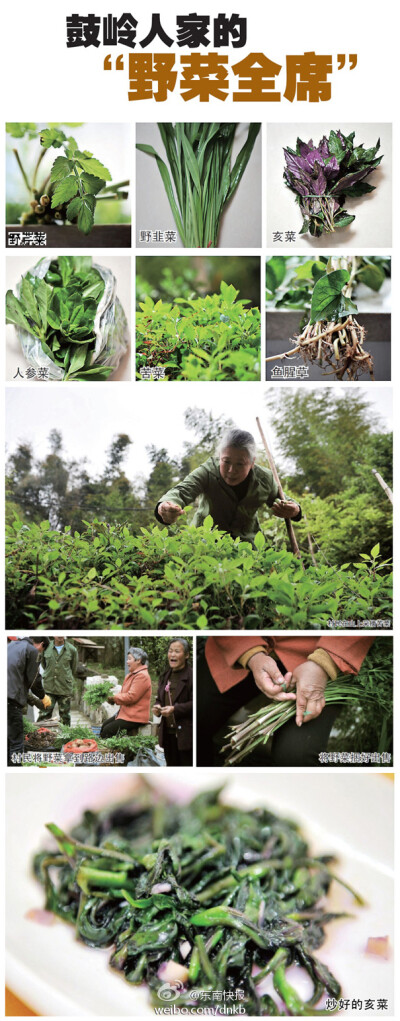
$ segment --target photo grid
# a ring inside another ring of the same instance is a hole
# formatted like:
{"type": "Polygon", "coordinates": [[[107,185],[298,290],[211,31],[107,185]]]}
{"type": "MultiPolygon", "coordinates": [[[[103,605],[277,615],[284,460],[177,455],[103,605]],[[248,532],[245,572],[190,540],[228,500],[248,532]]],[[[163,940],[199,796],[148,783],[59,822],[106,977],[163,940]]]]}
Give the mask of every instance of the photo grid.
{"type": "Polygon", "coordinates": [[[5,539],[4,653],[7,657],[7,749],[4,753],[7,893],[6,900],[6,1016],[148,1016],[177,1014],[394,1017],[393,895],[394,770],[392,384],[392,125],[330,112],[329,104],[293,109],[288,122],[275,104],[256,103],[223,107],[214,99],[195,122],[186,103],[180,119],[169,120],[166,102],[159,123],[153,106],[102,121],[99,105],[84,122],[5,123],[5,539]]]}

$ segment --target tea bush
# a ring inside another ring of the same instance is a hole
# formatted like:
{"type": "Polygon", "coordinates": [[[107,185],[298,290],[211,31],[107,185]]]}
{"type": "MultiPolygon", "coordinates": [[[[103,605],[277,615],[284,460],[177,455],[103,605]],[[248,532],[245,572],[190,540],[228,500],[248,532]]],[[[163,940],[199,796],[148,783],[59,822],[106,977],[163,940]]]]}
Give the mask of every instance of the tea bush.
{"type": "Polygon", "coordinates": [[[174,305],[160,300],[155,303],[150,296],[140,303],[136,316],[136,362],[138,379],[143,378],[143,369],[152,370],[160,366],[165,368],[165,378],[171,380],[258,380],[260,376],[260,313],[258,308],[247,309],[248,300],[237,301],[238,293],[234,286],[221,282],[220,293],[196,298],[177,298],[174,305]]]}
{"type": "Polygon", "coordinates": [[[170,529],[144,528],[135,536],[126,525],[111,526],[94,521],[83,534],[51,530],[48,521],[27,526],[17,519],[8,529],[6,555],[7,573],[7,627],[50,629],[54,627],[90,629],[250,629],[272,628],[317,629],[331,627],[330,620],[340,620],[342,628],[356,626],[357,621],[391,618],[391,578],[387,561],[380,561],[378,545],[358,563],[332,567],[305,563],[306,571],[291,552],[269,548],[262,533],[256,534],[254,546],[219,531],[208,517],[201,528],[181,523],[170,529]]]}

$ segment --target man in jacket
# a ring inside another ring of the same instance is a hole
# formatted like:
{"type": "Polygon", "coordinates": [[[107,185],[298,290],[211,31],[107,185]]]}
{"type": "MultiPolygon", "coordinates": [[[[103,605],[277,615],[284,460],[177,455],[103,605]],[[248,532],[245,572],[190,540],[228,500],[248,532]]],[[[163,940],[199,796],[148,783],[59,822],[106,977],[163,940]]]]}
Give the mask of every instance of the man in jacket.
{"type": "Polygon", "coordinates": [[[70,716],[71,700],[74,690],[74,680],[77,671],[78,657],[76,647],[62,636],[55,636],[42,656],[42,664],[44,668],[43,681],[51,703],[47,709],[40,712],[39,721],[51,718],[57,702],[61,722],[68,727],[71,722],[70,716]]]}
{"type": "Polygon", "coordinates": [[[233,713],[261,692],[269,699],[296,703],[296,716],[277,731],[273,738],[272,765],[299,766],[319,765],[318,755],[325,748],[333,722],[340,709],[336,704],[326,705],[324,694],[327,683],[340,673],[357,674],[373,640],[366,636],[323,635],[319,636],[292,636],[284,634],[275,636],[236,636],[207,638],[205,654],[198,663],[197,680],[198,765],[214,765],[213,737],[233,713]]]}
{"type": "Polygon", "coordinates": [[[255,464],[256,448],[253,436],[248,432],[234,428],[229,430],[223,437],[219,446],[218,458],[211,457],[160,498],[155,510],[156,519],[165,524],[174,523],[183,512],[183,508],[199,498],[198,508],[193,523],[197,526],[202,524],[207,515],[211,515],[215,524],[220,530],[228,532],[231,536],[252,542],[260,527],[256,511],[265,505],[276,516],[300,521],[301,517],[301,508],[295,501],[287,499],[283,501],[278,499],[278,488],[271,471],[255,464]]]}
{"type": "Polygon", "coordinates": [[[23,712],[28,702],[32,701],[36,704],[40,700],[44,707],[50,705],[50,700],[45,693],[40,674],[39,669],[41,655],[49,644],[49,639],[45,637],[34,636],[26,638],[17,639],[10,642],[7,649],[8,665],[7,675],[8,699],[8,765],[22,765],[21,757],[24,749],[23,712]],[[20,760],[13,762],[13,756],[20,760]]]}

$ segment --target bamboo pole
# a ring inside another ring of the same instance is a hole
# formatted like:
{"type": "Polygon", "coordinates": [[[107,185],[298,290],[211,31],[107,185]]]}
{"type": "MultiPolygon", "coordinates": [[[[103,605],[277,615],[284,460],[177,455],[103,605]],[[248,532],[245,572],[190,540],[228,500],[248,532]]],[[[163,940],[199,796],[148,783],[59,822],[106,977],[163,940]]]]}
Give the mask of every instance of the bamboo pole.
{"type": "Polygon", "coordinates": [[[393,505],[393,493],[389,486],[385,482],[381,475],[372,467],[372,472],[381,486],[385,492],[389,500],[393,505]]]}
{"type": "MultiPolygon", "coordinates": [[[[278,493],[281,500],[284,502],[285,498],[280,480],[272,454],[268,447],[266,440],[259,418],[255,417],[267,457],[269,465],[278,488],[278,493]]],[[[295,556],[302,562],[299,548],[291,520],[285,518],[285,523],[289,538],[292,551],[295,556]]]]}

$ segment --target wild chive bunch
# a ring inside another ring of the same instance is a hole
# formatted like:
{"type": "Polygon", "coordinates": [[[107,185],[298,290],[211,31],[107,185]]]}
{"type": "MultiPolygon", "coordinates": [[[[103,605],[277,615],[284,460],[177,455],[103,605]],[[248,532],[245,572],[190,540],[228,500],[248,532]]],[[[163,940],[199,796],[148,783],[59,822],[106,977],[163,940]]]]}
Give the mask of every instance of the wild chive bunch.
{"type": "MultiPolygon", "coordinates": [[[[137,799],[97,813],[87,811],[70,837],[53,824],[47,825],[59,848],[40,852],[34,859],[34,873],[45,889],[46,908],[75,926],[77,938],[92,947],[112,947],[110,964],[133,984],[148,983],[153,1006],[162,1006],[166,982],[176,988],[175,1004],[178,1009],[213,1004],[214,991],[234,994],[248,1016],[320,1015],[328,1011],[314,1009],[323,996],[340,997],[339,983],[314,952],[324,943],[324,925],[341,915],[330,913],[324,903],[334,876],[331,855],[312,857],[297,826],[262,807],[248,812],[221,804],[218,791],[204,792],[184,806],[157,798],[144,787],[137,799]],[[286,970],[293,962],[307,971],[314,991],[306,1003],[289,983],[286,970]],[[276,999],[262,991],[260,982],[272,974],[276,999]]],[[[361,905],[362,899],[339,879],[361,905]]]]}
{"type": "Polygon", "coordinates": [[[247,138],[231,170],[231,159],[237,123],[179,123],[173,124],[159,123],[158,127],[165,148],[170,170],[152,146],[144,144],[137,144],[138,149],[156,159],[176,225],[184,247],[192,248],[197,247],[204,248],[217,247],[222,217],[227,205],[236,191],[247,165],[260,129],[260,124],[251,124],[248,129],[247,138]]]}
{"type": "Polygon", "coordinates": [[[374,147],[366,150],[363,145],[354,146],[355,131],[346,136],[339,130],[331,130],[328,139],[325,135],[316,146],[312,139],[307,143],[298,138],[295,151],[289,147],[284,150],[286,166],[283,176],[286,184],[294,193],[303,215],[303,224],[299,234],[309,233],[313,236],[318,237],[354,222],[355,216],[349,214],[343,208],[346,196],[354,198],[361,197],[374,190],[374,186],[366,183],[365,179],[380,163],[384,156],[376,157],[381,144],[379,139],[374,147]]]}

